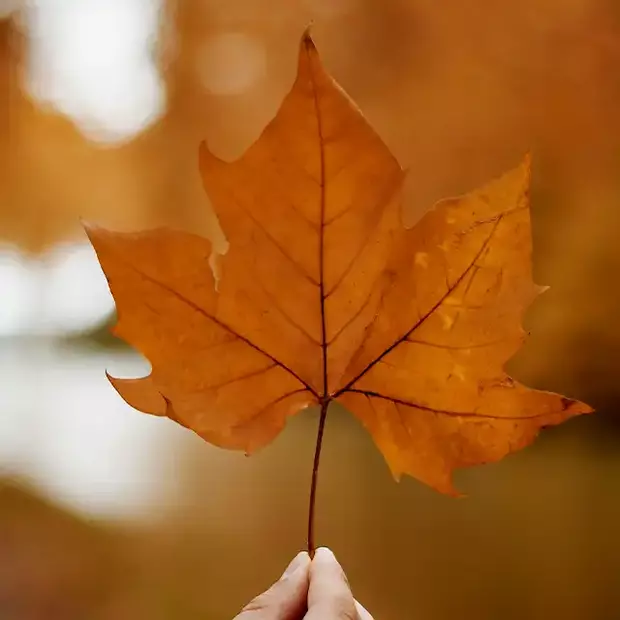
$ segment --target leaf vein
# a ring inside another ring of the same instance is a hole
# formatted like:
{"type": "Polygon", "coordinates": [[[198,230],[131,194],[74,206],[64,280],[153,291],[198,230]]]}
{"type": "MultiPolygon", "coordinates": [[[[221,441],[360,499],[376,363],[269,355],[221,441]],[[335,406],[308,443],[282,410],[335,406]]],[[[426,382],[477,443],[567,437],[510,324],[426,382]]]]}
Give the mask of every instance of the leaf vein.
{"type": "Polygon", "coordinates": [[[252,423],[259,417],[265,413],[268,409],[294,395],[308,391],[312,392],[306,388],[302,388],[290,391],[274,399],[263,406],[256,412],[255,412],[249,417],[236,423],[230,427],[233,430],[237,430],[252,423]]]}
{"type": "Polygon", "coordinates": [[[172,287],[143,272],[119,255],[119,260],[130,269],[143,278],[161,288],[182,302],[188,305],[194,310],[212,322],[226,332],[245,342],[246,344],[269,359],[296,379],[312,394],[316,394],[312,387],[305,381],[293,370],[246,337],[238,333],[232,328],[210,314],[203,308],[191,300],[182,295],[172,287]]]}
{"type": "Polygon", "coordinates": [[[370,398],[375,398],[385,400],[400,405],[413,408],[432,413],[453,417],[462,417],[478,419],[488,419],[502,421],[517,421],[537,419],[548,417],[556,414],[563,413],[565,409],[526,416],[504,416],[489,414],[485,414],[469,411],[458,411],[446,410],[435,408],[419,403],[385,395],[375,391],[369,390],[363,390],[352,388],[342,391],[339,395],[346,393],[351,393],[360,394],[370,398]]]}
{"type": "Polygon", "coordinates": [[[394,342],[373,360],[366,365],[364,369],[359,373],[333,396],[336,397],[350,388],[383,358],[404,341],[430,317],[441,305],[449,295],[459,284],[470,271],[473,267],[478,259],[488,247],[493,237],[502,218],[500,216],[483,244],[478,252],[474,257],[470,264],[457,279],[454,283],[452,288],[446,291],[434,305],[421,317],[416,321],[412,328],[394,342]]]}

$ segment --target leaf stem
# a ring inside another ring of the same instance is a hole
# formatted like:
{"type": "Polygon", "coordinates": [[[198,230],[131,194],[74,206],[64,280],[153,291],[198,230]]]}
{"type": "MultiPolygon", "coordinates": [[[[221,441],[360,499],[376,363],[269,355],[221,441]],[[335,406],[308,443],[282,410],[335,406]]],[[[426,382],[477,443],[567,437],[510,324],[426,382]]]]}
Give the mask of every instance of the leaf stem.
{"type": "Polygon", "coordinates": [[[315,548],[314,521],[318,475],[323,437],[325,425],[330,399],[322,399],[321,405],[319,422],[314,456],[312,476],[310,491],[308,515],[308,531],[307,546],[310,557],[314,556],[315,548]]]}

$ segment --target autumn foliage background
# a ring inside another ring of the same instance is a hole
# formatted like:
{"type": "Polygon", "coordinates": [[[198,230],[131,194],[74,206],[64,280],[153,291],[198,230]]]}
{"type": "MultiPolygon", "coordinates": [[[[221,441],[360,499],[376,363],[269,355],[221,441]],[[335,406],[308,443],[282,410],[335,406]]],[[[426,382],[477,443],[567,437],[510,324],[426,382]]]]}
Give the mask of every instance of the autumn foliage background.
{"type": "Polygon", "coordinates": [[[113,308],[102,274],[79,226],[79,217],[121,229],[144,228],[164,223],[218,237],[197,169],[197,145],[204,137],[221,157],[239,156],[273,115],[294,76],[299,35],[309,21],[326,67],[346,89],[409,172],[406,211],[411,224],[437,199],[470,190],[513,166],[528,149],[534,153],[534,272],[538,283],[552,286],[526,316],[533,337],[508,367],[520,381],[590,402],[599,412],[547,431],[532,447],[497,464],[462,473],[457,481],[470,497],[464,501],[443,497],[410,479],[394,484],[380,454],[353,418],[339,411],[328,420],[318,501],[317,539],[333,548],[347,570],[355,592],[377,618],[439,620],[449,618],[607,620],[620,615],[620,424],[617,374],[620,250],[620,10],[614,0],[548,0],[445,2],[418,0],[216,0],[53,3],[0,2],[0,122],[0,617],[21,620],[88,617],[97,619],[226,618],[271,581],[304,542],[306,502],[316,424],[313,413],[300,414],[274,444],[250,459],[215,449],[171,422],[143,416],[123,405],[106,381],[103,370],[139,377],[146,363],[105,334],[113,308]]]}

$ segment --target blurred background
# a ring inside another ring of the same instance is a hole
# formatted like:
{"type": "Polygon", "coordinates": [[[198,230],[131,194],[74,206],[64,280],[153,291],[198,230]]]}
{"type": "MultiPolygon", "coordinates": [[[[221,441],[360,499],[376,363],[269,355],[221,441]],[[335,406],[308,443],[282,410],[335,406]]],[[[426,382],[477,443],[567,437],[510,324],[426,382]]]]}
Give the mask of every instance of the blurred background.
{"type": "Polygon", "coordinates": [[[594,405],[598,413],[546,431],[533,446],[496,464],[461,472],[457,480],[467,499],[445,498],[410,479],[394,484],[380,454],[355,420],[343,410],[330,413],[318,495],[317,542],[333,547],[346,569],[356,594],[379,620],[549,620],[617,620],[620,616],[620,386],[618,381],[620,293],[620,6],[615,0],[471,0],[467,3],[423,0],[0,0],[0,619],[5,620],[206,620],[231,618],[244,603],[272,582],[305,542],[307,496],[318,415],[311,410],[296,417],[274,444],[250,459],[216,449],[170,421],[143,415],[122,403],[103,375],[139,376],[149,369],[144,360],[107,334],[115,309],[102,274],[80,228],[79,218],[124,230],[167,224],[217,237],[217,229],[197,174],[197,145],[204,138],[221,157],[236,158],[258,135],[293,82],[299,36],[309,22],[327,68],[348,91],[409,172],[405,208],[411,224],[438,199],[472,189],[516,164],[528,149],[534,153],[533,220],[536,282],[552,286],[526,316],[531,339],[508,367],[513,375],[529,385],[564,393],[594,405]]]}

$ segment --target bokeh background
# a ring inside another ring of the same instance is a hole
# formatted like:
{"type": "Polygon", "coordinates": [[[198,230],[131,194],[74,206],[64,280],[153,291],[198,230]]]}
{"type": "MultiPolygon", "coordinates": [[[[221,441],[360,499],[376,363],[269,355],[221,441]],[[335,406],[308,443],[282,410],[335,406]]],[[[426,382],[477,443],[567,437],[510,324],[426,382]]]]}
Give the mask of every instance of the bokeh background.
{"type": "Polygon", "coordinates": [[[107,334],[115,310],[99,266],[79,226],[79,218],[124,230],[167,224],[219,237],[197,173],[197,145],[204,138],[221,157],[237,157],[259,134],[293,81],[299,36],[309,21],[326,66],[356,101],[409,172],[405,209],[411,223],[439,198],[467,191],[516,164],[528,149],[534,153],[533,215],[536,282],[552,286],[526,316],[531,338],[508,368],[521,381],[588,401],[599,412],[546,431],[533,446],[497,464],[462,472],[457,480],[467,499],[446,498],[409,479],[394,484],[379,453],[354,419],[338,409],[328,419],[318,499],[318,542],[333,547],[346,569],[356,594],[379,620],[549,620],[617,620],[620,616],[620,393],[620,68],[620,6],[616,0],[205,0],[0,0],[0,619],[5,620],[211,620],[231,618],[245,602],[269,584],[305,542],[306,508],[317,416],[312,410],[295,417],[274,444],[250,459],[216,449],[170,421],[138,414],[116,397],[103,372],[136,377],[149,368],[143,359],[107,334]]]}

